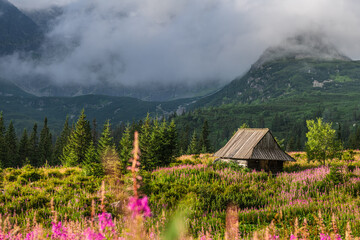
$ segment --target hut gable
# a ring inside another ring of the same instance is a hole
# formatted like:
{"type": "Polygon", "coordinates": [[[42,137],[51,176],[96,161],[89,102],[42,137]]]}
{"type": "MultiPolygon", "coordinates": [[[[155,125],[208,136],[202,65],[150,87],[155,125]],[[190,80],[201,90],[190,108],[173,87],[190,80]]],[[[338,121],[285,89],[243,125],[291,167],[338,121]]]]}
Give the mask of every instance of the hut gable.
{"type": "Polygon", "coordinates": [[[253,151],[255,147],[264,136],[267,133],[268,129],[239,129],[235,134],[228,142],[224,147],[214,154],[214,156],[223,158],[244,159],[250,159],[252,155],[253,151]]]}
{"type": "Polygon", "coordinates": [[[272,135],[270,131],[268,131],[265,135],[258,143],[254,148],[253,151],[252,155],[250,159],[269,160],[293,161],[295,160],[292,158],[281,149],[272,135]]]}
{"type": "Polygon", "coordinates": [[[235,134],[224,147],[214,154],[214,156],[224,159],[247,160],[264,160],[287,161],[293,161],[295,160],[283,151],[281,149],[274,138],[269,129],[265,128],[266,129],[239,129],[235,134]]]}

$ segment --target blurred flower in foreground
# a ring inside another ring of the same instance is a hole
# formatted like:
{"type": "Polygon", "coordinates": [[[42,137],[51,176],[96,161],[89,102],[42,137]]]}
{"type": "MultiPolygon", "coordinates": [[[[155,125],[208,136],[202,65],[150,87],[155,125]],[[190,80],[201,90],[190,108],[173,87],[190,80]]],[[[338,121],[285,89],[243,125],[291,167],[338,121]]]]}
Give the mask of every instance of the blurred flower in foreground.
{"type": "Polygon", "coordinates": [[[149,217],[151,216],[151,212],[150,208],[148,204],[148,199],[146,196],[140,199],[139,199],[135,197],[131,197],[129,200],[129,204],[128,207],[131,212],[132,212],[132,216],[135,217],[142,214],[145,217],[149,217]]]}

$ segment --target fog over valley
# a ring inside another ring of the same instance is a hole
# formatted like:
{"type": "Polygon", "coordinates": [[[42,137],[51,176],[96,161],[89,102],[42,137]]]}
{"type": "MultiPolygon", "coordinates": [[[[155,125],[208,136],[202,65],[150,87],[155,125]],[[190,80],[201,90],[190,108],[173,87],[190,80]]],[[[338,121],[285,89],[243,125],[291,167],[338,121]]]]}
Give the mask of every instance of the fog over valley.
{"type": "Polygon", "coordinates": [[[251,66],[268,47],[280,44],[286,39],[303,32],[315,34],[325,43],[331,43],[340,53],[353,59],[358,59],[360,55],[360,32],[356,30],[360,23],[360,2],[354,0],[340,1],[308,0],[301,1],[289,0],[170,0],[166,1],[158,0],[62,0],[58,1],[42,0],[8,0],[30,17],[32,12],[45,12],[54,7],[62,10],[55,15],[47,14],[48,29],[45,33],[44,40],[38,54],[18,52],[2,57],[0,61],[0,69],[4,77],[17,81],[32,80],[49,81],[60,86],[70,84],[96,85],[100,83],[109,85],[142,86],[150,83],[175,84],[213,83],[218,82],[224,84],[247,71],[251,66]]]}

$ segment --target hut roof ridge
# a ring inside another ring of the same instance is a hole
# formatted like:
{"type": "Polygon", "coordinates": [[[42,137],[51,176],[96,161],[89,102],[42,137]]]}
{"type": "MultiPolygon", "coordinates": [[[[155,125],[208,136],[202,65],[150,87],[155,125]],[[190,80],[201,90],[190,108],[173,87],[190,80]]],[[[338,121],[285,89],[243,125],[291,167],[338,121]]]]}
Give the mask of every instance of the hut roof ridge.
{"type": "Polygon", "coordinates": [[[214,154],[214,156],[223,158],[246,159],[254,159],[259,155],[259,149],[258,145],[267,134],[272,135],[267,137],[268,140],[263,141],[275,141],[274,145],[278,146],[273,149],[268,149],[262,154],[260,153],[264,157],[269,156],[269,159],[274,159],[285,161],[292,161],[293,159],[280,149],[273,136],[269,128],[239,128],[238,130],[226,144],[226,145],[214,154]],[[256,149],[256,152],[253,150],[256,149]]]}

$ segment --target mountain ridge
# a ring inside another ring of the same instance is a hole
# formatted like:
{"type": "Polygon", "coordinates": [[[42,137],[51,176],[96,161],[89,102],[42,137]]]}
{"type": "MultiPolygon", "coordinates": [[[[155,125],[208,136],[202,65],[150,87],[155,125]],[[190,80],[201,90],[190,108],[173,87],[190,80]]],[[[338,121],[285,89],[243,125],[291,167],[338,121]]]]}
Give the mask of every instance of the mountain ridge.
{"type": "Polygon", "coordinates": [[[12,4],[6,0],[0,0],[0,44],[0,54],[2,55],[11,54],[16,51],[28,51],[35,50],[39,47],[43,37],[42,32],[35,22],[23,13],[17,8],[12,4]]]}

